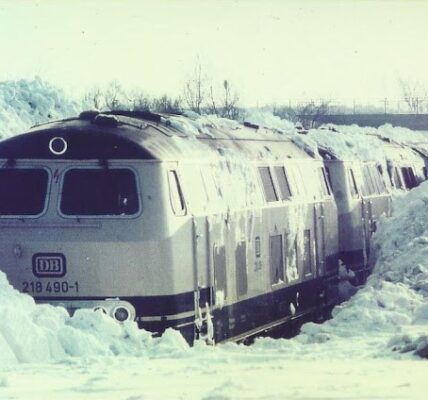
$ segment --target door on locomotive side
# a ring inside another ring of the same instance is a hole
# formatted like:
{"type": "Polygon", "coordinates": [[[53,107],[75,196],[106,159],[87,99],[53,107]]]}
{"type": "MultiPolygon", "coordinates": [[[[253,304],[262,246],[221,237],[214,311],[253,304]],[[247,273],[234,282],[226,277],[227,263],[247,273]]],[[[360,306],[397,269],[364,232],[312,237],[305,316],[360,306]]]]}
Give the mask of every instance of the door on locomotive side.
{"type": "Polygon", "coordinates": [[[316,246],[315,247],[315,254],[316,276],[323,276],[325,273],[326,245],[326,221],[325,202],[331,197],[331,187],[327,173],[327,171],[322,167],[317,167],[316,171],[317,171],[316,175],[319,181],[319,190],[320,200],[314,204],[314,234],[316,246]]]}

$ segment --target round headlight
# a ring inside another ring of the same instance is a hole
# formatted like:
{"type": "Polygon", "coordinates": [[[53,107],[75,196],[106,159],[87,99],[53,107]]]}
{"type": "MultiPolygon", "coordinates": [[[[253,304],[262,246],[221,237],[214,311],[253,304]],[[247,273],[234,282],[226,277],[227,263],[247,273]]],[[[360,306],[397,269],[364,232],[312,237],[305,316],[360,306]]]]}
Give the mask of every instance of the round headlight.
{"type": "Polygon", "coordinates": [[[120,322],[123,322],[129,319],[130,314],[128,310],[124,307],[118,307],[114,310],[114,314],[113,314],[115,319],[120,322]]]}
{"type": "Polygon", "coordinates": [[[55,137],[50,140],[49,145],[49,150],[55,155],[60,155],[64,154],[67,150],[68,146],[67,142],[61,137],[55,137]]]}

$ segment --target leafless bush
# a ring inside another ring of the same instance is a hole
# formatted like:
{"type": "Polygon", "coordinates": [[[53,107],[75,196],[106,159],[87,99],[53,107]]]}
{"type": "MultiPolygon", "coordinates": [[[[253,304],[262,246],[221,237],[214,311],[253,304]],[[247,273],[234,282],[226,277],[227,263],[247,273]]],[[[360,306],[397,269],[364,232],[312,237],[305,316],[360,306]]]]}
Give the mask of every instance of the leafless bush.
{"type": "Polygon", "coordinates": [[[102,89],[98,87],[94,87],[84,94],[83,99],[85,106],[95,109],[100,110],[105,107],[104,106],[104,97],[102,89]]]}
{"type": "Polygon", "coordinates": [[[182,106],[182,102],[181,98],[174,98],[176,99],[171,98],[166,95],[164,95],[159,98],[157,98],[153,99],[152,106],[153,111],[164,113],[173,113],[171,114],[181,113],[183,109],[182,106]]]}
{"type": "Polygon", "coordinates": [[[299,105],[296,109],[296,113],[299,122],[301,122],[304,127],[309,128],[313,128],[317,126],[321,117],[329,114],[329,107],[330,101],[322,100],[318,102],[312,101],[299,105]]]}
{"type": "Polygon", "coordinates": [[[106,107],[111,110],[116,110],[122,108],[126,108],[129,103],[129,98],[126,94],[125,90],[122,87],[117,81],[114,81],[109,84],[104,92],[104,102],[106,107]]]}
{"type": "Polygon", "coordinates": [[[198,60],[193,70],[191,75],[184,84],[183,95],[184,102],[188,109],[199,114],[205,113],[212,114],[222,117],[232,119],[238,119],[240,113],[240,109],[238,105],[239,97],[237,90],[231,84],[227,79],[223,80],[222,85],[214,86],[198,60]]]}
{"type": "Polygon", "coordinates": [[[195,113],[202,114],[202,108],[207,99],[207,78],[204,72],[201,64],[198,59],[191,75],[184,84],[183,93],[184,100],[188,108],[195,113]]]}
{"type": "Polygon", "coordinates": [[[409,108],[410,112],[417,114],[423,110],[428,97],[428,92],[427,88],[422,85],[419,81],[413,80],[404,80],[400,79],[399,82],[404,100],[409,108]]]}

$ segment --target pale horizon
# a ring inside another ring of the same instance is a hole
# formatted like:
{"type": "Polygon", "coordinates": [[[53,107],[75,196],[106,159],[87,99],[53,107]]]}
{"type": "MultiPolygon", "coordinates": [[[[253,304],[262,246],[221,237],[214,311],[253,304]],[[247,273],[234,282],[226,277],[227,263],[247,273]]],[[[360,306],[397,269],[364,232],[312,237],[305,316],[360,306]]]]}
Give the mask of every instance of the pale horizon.
{"type": "Polygon", "coordinates": [[[314,98],[331,100],[377,102],[384,98],[394,100],[402,97],[398,81],[420,82],[422,87],[428,87],[428,58],[424,53],[428,32],[425,20],[428,13],[428,3],[421,1],[264,1],[132,1],[33,1],[0,0],[0,81],[15,79],[30,79],[37,75],[73,93],[80,93],[115,80],[129,90],[134,88],[155,96],[166,94],[173,97],[181,95],[183,86],[198,59],[215,86],[227,79],[239,93],[241,105],[251,106],[314,98]]]}

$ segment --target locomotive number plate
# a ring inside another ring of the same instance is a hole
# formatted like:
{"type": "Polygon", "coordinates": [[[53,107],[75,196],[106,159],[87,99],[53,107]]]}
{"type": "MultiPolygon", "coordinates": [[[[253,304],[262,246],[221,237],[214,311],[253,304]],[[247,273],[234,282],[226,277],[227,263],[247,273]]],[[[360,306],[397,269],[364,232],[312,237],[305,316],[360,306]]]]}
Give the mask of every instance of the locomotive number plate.
{"type": "Polygon", "coordinates": [[[79,293],[79,282],[57,281],[47,281],[22,281],[22,291],[25,293],[35,294],[58,293],[79,293]]]}
{"type": "Polygon", "coordinates": [[[61,277],[65,276],[66,272],[66,260],[64,255],[59,253],[37,253],[33,255],[32,264],[33,274],[37,277],[41,278],[48,277],[61,277]]]}

